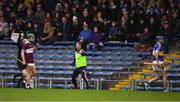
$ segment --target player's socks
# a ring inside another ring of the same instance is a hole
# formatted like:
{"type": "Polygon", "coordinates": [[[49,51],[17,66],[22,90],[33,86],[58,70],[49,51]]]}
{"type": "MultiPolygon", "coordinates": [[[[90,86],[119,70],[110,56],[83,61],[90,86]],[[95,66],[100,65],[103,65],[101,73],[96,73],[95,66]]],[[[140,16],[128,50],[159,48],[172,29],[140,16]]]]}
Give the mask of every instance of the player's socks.
{"type": "Polygon", "coordinates": [[[144,86],[145,90],[148,90],[149,85],[146,81],[146,83],[144,83],[144,86]]]}
{"type": "Polygon", "coordinates": [[[164,92],[169,92],[169,89],[168,88],[164,88],[163,91],[164,92]]]}
{"type": "Polygon", "coordinates": [[[29,89],[30,88],[30,84],[28,83],[26,83],[25,86],[26,89],[29,89]]]}

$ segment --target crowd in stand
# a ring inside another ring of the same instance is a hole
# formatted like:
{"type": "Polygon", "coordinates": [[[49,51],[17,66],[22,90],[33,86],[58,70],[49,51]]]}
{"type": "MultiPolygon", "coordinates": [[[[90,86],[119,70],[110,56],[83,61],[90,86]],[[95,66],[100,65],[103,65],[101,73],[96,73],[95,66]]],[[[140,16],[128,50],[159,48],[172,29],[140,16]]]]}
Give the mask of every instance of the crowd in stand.
{"type": "Polygon", "coordinates": [[[138,41],[144,43],[150,43],[154,40],[157,35],[162,35],[166,41],[171,40],[171,37],[176,36],[176,34],[180,33],[180,15],[179,17],[180,1],[178,0],[0,0],[0,40],[9,39],[13,32],[22,33],[22,31],[26,35],[30,33],[34,34],[36,38],[36,42],[44,44],[48,43],[52,43],[55,41],[73,41],[78,40],[82,41],[88,45],[86,49],[91,49],[96,50],[98,46],[103,44],[101,42],[109,40],[128,41],[138,41]]]}

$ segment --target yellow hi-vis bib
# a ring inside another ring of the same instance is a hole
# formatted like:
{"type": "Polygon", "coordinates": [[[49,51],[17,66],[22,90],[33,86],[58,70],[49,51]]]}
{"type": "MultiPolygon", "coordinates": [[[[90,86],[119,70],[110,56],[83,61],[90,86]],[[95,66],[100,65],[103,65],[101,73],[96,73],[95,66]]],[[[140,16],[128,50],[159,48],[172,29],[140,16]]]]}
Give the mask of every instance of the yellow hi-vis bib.
{"type": "Polygon", "coordinates": [[[86,60],[86,56],[82,56],[81,54],[83,50],[80,50],[78,53],[76,50],[75,55],[75,62],[76,68],[81,68],[79,67],[87,66],[86,60]]]}

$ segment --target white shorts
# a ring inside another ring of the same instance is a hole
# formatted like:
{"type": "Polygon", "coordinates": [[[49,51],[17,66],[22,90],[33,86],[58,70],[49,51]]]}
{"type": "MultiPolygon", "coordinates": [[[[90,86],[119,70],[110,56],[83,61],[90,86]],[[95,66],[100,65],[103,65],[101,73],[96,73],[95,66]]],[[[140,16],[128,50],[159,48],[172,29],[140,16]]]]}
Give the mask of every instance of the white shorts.
{"type": "Polygon", "coordinates": [[[165,63],[162,61],[154,61],[152,62],[153,66],[152,64],[153,71],[159,71],[163,69],[161,68],[155,64],[162,65],[165,63]]]}
{"type": "Polygon", "coordinates": [[[35,68],[35,64],[33,63],[28,63],[27,65],[32,68],[35,68]]]}

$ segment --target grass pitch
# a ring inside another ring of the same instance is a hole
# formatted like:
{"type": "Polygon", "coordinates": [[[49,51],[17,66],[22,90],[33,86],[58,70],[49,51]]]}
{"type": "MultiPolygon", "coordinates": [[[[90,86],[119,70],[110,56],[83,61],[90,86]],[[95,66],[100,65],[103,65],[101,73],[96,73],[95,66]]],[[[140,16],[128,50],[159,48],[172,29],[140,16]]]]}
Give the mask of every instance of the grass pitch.
{"type": "Polygon", "coordinates": [[[0,88],[0,101],[180,101],[180,92],[170,92],[166,93],[162,92],[157,92],[133,91],[111,91],[105,90],[107,91],[86,90],[74,90],[68,89],[70,90],[56,89],[30,89],[4,88],[0,88]]]}

